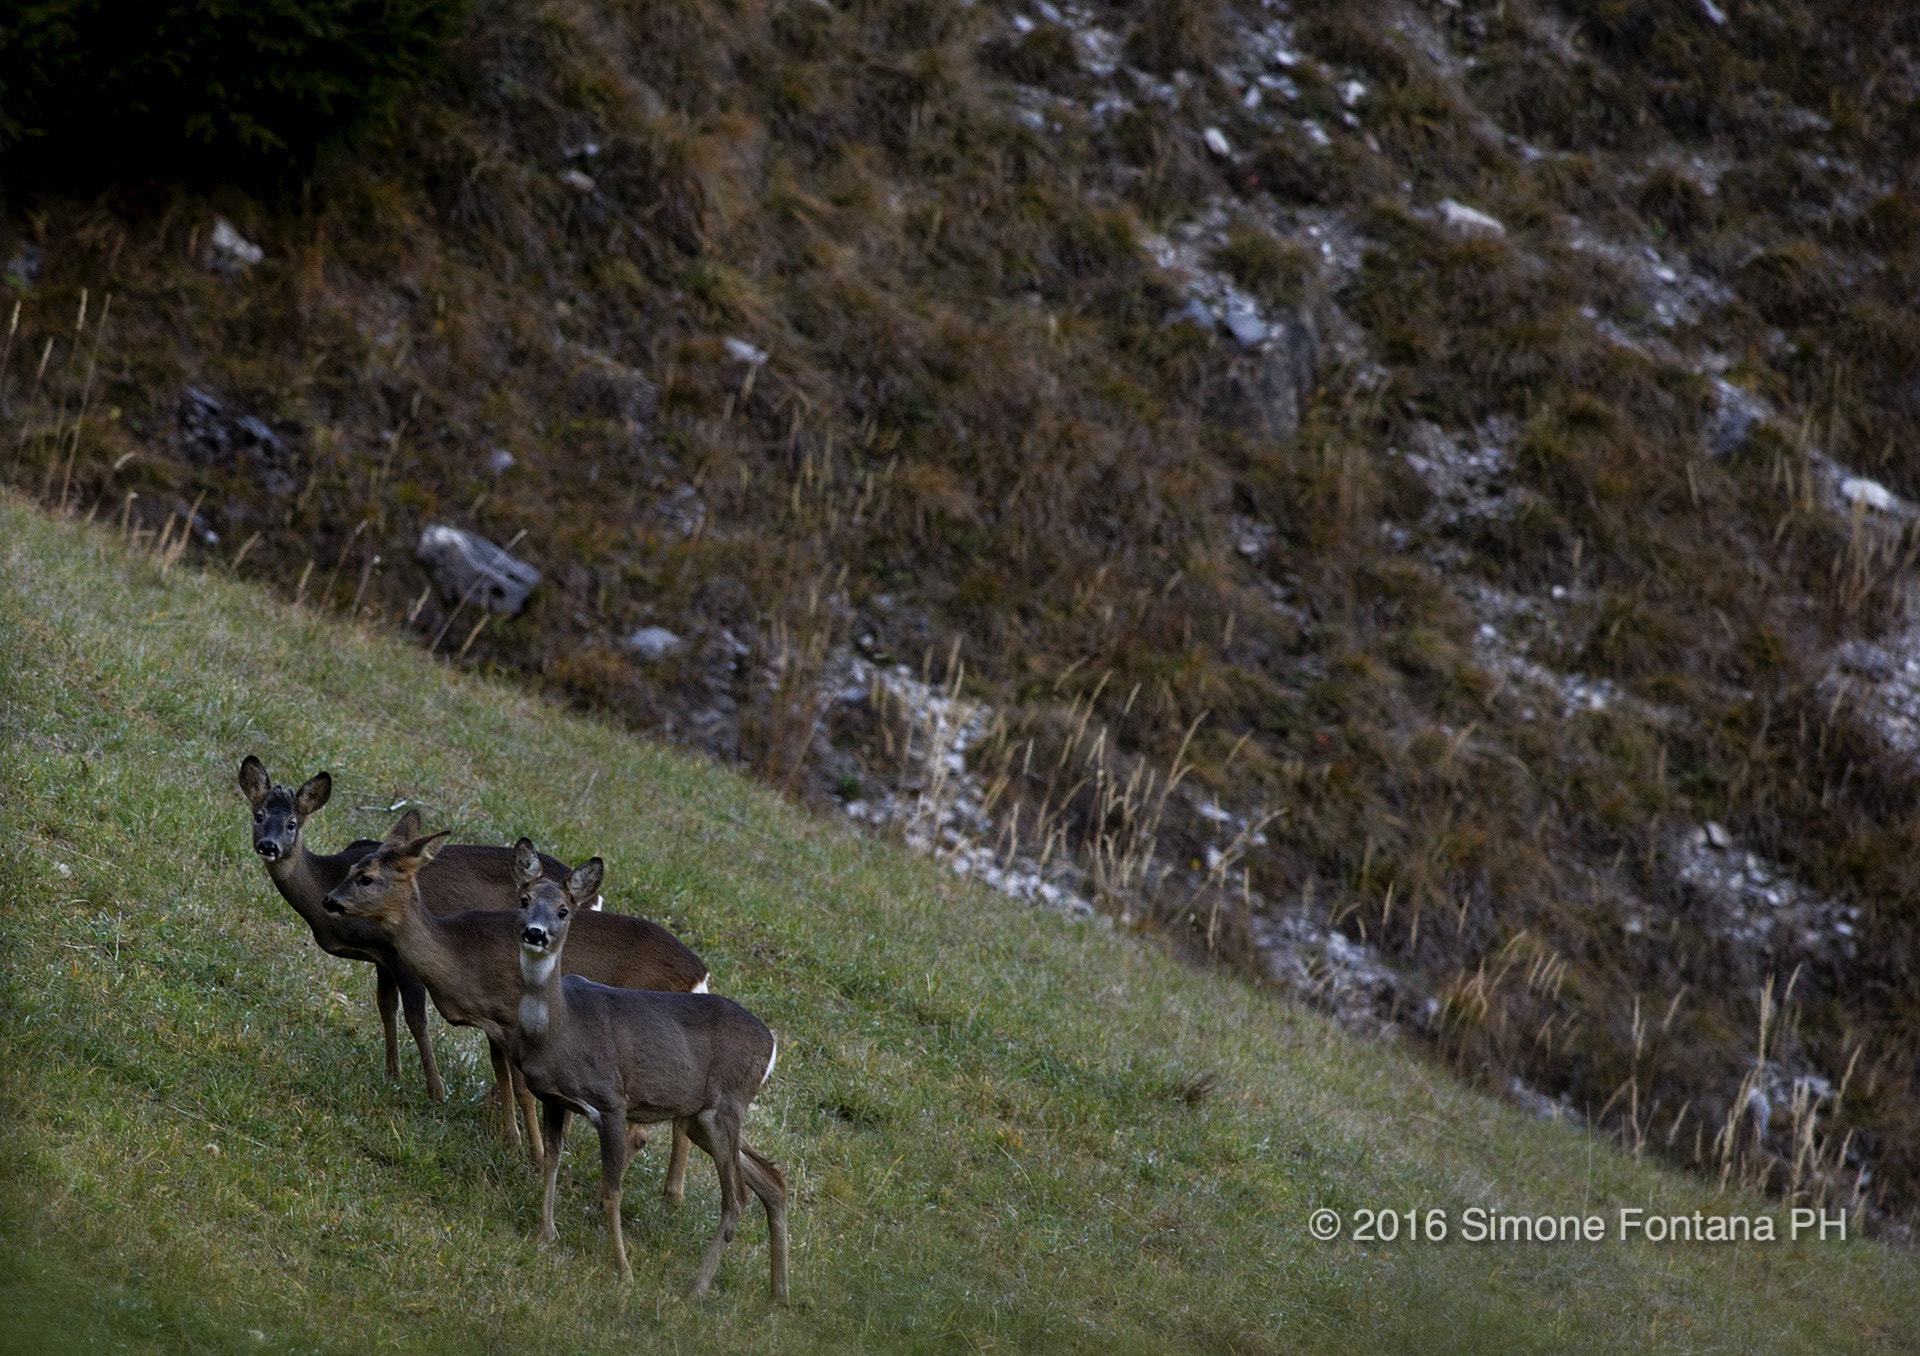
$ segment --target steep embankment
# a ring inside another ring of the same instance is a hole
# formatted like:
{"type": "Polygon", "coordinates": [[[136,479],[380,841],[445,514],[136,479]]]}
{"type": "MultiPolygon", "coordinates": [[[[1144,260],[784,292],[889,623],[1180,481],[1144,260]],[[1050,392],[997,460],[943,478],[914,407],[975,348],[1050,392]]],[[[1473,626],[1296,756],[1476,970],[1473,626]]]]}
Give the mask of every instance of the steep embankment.
{"type": "Polygon", "coordinates": [[[820,806],[894,823],[916,814],[929,735],[867,666],[922,665],[992,709],[967,751],[984,808],[944,825],[1017,872],[1323,995],[1356,1022],[1414,1031],[1444,1060],[1706,1168],[1868,1201],[1897,1229],[1920,1201],[1915,740],[1920,644],[1905,611],[1920,474],[1910,447],[1920,381],[1917,7],[1778,0],[1242,0],[714,3],[680,0],[476,0],[435,75],[281,198],[132,185],[98,202],[13,196],[1,238],[21,325],[0,380],[4,473],[29,491],[152,531],[195,518],[189,549],[327,606],[383,617],[441,649],[746,765],[820,806]],[[482,532],[545,571],[525,611],[483,625],[412,558],[424,526],[482,532]]]}
{"type": "Polygon", "coordinates": [[[636,1339],[694,1346],[1333,1349],[1896,1349],[1913,1340],[1920,1281],[1914,1258],[1873,1244],[1472,1246],[1457,1241],[1463,1211],[1761,1210],[1759,1203],[1629,1159],[1597,1136],[1524,1118],[1394,1048],[1364,1043],[1246,984],[1196,972],[1100,925],[1028,910],[788,807],[746,780],[228,582],[151,561],[1,499],[0,873],[6,1079],[4,1325],[14,1345],[200,1349],[631,1349],[636,1339]],[[659,1149],[635,1166],[628,1213],[638,1281],[618,1291],[604,1269],[589,1150],[575,1138],[553,1254],[533,1248],[534,1176],[486,1137],[485,1074],[472,1033],[437,1032],[453,1096],[426,1104],[415,1074],[382,1083],[368,971],[319,955],[252,861],[231,770],[246,750],[288,774],[330,767],[338,789],[319,833],[328,844],[377,829],[399,795],[425,802],[431,822],[488,842],[526,831],[560,852],[606,854],[614,904],[669,920],[712,961],[719,986],[762,1012],[783,1035],[781,1070],[752,1116],[752,1137],[787,1167],[797,1185],[794,1309],[764,1310],[762,1227],[749,1220],[709,1307],[675,1306],[711,1227],[712,1189],[704,1168],[678,1215],[655,1203],[659,1149]],[[1314,1244],[1305,1220],[1319,1206],[1446,1209],[1456,1237],[1445,1245],[1314,1244]]]}

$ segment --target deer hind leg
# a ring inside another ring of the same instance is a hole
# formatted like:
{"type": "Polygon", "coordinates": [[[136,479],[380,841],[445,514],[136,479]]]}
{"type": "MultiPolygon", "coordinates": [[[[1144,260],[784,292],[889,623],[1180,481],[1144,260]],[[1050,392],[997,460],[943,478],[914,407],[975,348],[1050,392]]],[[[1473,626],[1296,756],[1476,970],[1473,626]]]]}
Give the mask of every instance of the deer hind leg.
{"type": "Polygon", "coordinates": [[[740,1182],[739,1118],[715,1107],[698,1113],[689,1126],[690,1137],[713,1157],[719,1175],[722,1208],[719,1226],[697,1273],[689,1297],[698,1298],[706,1292],[717,1272],[722,1256],[736,1232],[743,1192],[740,1182]]]}
{"type": "Polygon", "coordinates": [[[437,1102],[445,1100],[447,1095],[435,1058],[426,1020],[426,991],[423,983],[409,971],[397,971],[395,977],[399,991],[406,1023],[418,1049],[430,1099],[437,1102]]]}
{"type": "Polygon", "coordinates": [[[624,1107],[598,1109],[597,1125],[602,1156],[601,1194],[607,1220],[613,1262],[623,1281],[631,1281],[632,1273],[624,1243],[620,1210],[622,1189],[621,1183],[627,1165],[629,1144],[624,1107]]]}
{"type": "Polygon", "coordinates": [[[760,1199],[765,1209],[769,1230],[770,1286],[772,1298],[776,1303],[785,1304],[788,1297],[788,1248],[787,1205],[790,1192],[787,1180],[779,1167],[742,1141],[740,1145],[741,1174],[746,1184],[760,1199]]]}
{"type": "Polygon", "coordinates": [[[553,1221],[553,1210],[558,1175],[570,1113],[561,1102],[546,1099],[542,1104],[545,1154],[543,1165],[544,1182],[540,1224],[537,1240],[543,1247],[558,1241],[553,1221]]]}
{"type": "Polygon", "coordinates": [[[685,1179],[690,1153],[690,1142],[686,1121],[682,1119],[675,1119],[672,1125],[671,1154],[663,1189],[663,1197],[669,1204],[678,1206],[683,1200],[685,1192],[685,1179]]]}
{"type": "Polygon", "coordinates": [[[397,1037],[397,1021],[400,991],[397,979],[388,967],[376,963],[377,1005],[382,1024],[385,1044],[385,1069],[387,1077],[396,1079],[400,1076],[397,1037]]]}

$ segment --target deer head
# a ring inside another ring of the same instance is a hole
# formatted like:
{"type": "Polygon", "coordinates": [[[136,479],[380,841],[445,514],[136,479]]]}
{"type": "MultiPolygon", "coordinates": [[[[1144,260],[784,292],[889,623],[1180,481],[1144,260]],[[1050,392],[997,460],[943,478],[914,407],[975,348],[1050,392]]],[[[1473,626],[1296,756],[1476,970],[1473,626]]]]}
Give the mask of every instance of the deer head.
{"type": "Polygon", "coordinates": [[[290,859],[298,851],[303,823],[327,803],[331,792],[331,777],[326,771],[319,772],[296,790],[272,783],[263,764],[250,754],[240,766],[238,781],[252,808],[254,849],[267,863],[290,859]]]}
{"type": "Polygon", "coordinates": [[[432,860],[449,835],[446,831],[421,837],[419,811],[410,809],[387,833],[378,847],[365,855],[323,900],[323,906],[328,913],[370,918],[382,923],[398,923],[415,895],[415,878],[419,870],[432,860]]]}
{"type": "Polygon", "coordinates": [[[514,852],[514,879],[518,894],[522,928],[522,948],[525,956],[539,963],[558,955],[564,941],[571,912],[592,907],[604,876],[604,863],[596,856],[575,870],[563,885],[545,877],[539,857],[531,841],[523,836],[516,842],[514,852]]]}

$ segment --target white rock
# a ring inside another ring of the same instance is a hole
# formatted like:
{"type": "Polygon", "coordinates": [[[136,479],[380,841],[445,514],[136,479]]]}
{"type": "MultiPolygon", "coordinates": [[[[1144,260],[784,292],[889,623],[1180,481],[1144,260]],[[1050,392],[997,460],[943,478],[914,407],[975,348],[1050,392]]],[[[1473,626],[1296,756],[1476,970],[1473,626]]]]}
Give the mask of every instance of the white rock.
{"type": "Polygon", "coordinates": [[[1733,846],[1733,837],[1725,827],[1716,822],[1709,821],[1705,826],[1706,841],[1714,848],[1723,851],[1729,849],[1733,846]]]}
{"type": "Polygon", "coordinates": [[[736,360],[756,367],[766,363],[769,355],[766,351],[742,339],[730,337],[723,341],[725,349],[729,356],[736,360]]]}
{"type": "Polygon", "coordinates": [[[657,625],[650,625],[637,630],[626,638],[626,646],[644,661],[655,662],[669,657],[685,648],[685,643],[682,638],[668,629],[657,625]]]}
{"type": "Polygon", "coordinates": [[[516,459],[512,453],[504,448],[496,447],[490,451],[486,459],[486,469],[495,476],[502,475],[516,464],[516,459]]]}
{"type": "Polygon", "coordinates": [[[1856,476],[1844,479],[1840,486],[1840,495],[1850,503],[1856,504],[1881,512],[1891,512],[1898,506],[1898,500],[1885,486],[1869,478],[1856,476]]]}
{"type": "Polygon", "coordinates": [[[541,578],[540,571],[477,534],[444,524],[433,524],[423,531],[416,549],[416,557],[429,566],[444,592],[453,599],[469,599],[494,612],[517,613],[541,578]]]}
{"type": "Polygon", "coordinates": [[[240,234],[229,221],[222,217],[216,219],[210,242],[211,260],[215,267],[227,271],[240,271],[258,264],[265,258],[263,249],[240,234]]]}
{"type": "Polygon", "coordinates": [[[1229,297],[1223,322],[1229,332],[1243,347],[1254,348],[1270,337],[1271,330],[1250,300],[1240,296],[1229,297]]]}
{"type": "Polygon", "coordinates": [[[1331,147],[1332,141],[1330,134],[1315,120],[1303,120],[1301,124],[1302,129],[1309,139],[1317,146],[1323,149],[1331,147]]]}
{"type": "Polygon", "coordinates": [[[1712,0],[1701,0],[1702,8],[1707,18],[1716,25],[1725,26],[1728,21],[1728,15],[1712,0]]]}
{"type": "Polygon", "coordinates": [[[1364,82],[1357,79],[1350,79],[1339,84],[1336,89],[1341,102],[1348,108],[1354,107],[1366,96],[1368,89],[1364,82]]]}
{"type": "Polygon", "coordinates": [[[590,194],[596,191],[597,187],[596,181],[589,175],[577,169],[570,168],[561,174],[560,178],[562,183],[582,194],[590,194]]]}
{"type": "Polygon", "coordinates": [[[1219,128],[1210,126],[1203,130],[1203,139],[1210,152],[1222,159],[1231,159],[1232,153],[1231,145],[1225,135],[1219,128]]]}
{"type": "Polygon", "coordinates": [[[1465,235],[1481,234],[1498,237],[1505,235],[1505,227],[1499,220],[1484,212],[1449,198],[1441,201],[1437,206],[1445,225],[1457,233],[1465,235]]]}

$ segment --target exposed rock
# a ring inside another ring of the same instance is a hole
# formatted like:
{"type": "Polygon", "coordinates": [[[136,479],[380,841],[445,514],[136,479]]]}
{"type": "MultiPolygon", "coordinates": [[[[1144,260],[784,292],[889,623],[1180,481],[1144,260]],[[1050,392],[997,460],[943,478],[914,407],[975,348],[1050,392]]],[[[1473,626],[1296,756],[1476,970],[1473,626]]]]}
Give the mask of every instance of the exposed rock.
{"type": "Polygon", "coordinates": [[[1435,497],[1425,517],[1429,523],[1449,527],[1470,519],[1493,519],[1511,514],[1521,495],[1510,482],[1509,446],[1517,432],[1510,421],[1491,421],[1483,428],[1458,437],[1425,420],[1412,426],[1405,463],[1421,477],[1435,497]]]}
{"type": "Polygon", "coordinates": [[[1302,405],[1315,386],[1320,360],[1320,339],[1308,313],[1302,310],[1274,325],[1266,326],[1267,336],[1260,349],[1233,363],[1219,414],[1231,424],[1256,437],[1285,441],[1298,431],[1302,405]]]}
{"type": "Polygon", "coordinates": [[[682,536],[691,537],[700,531],[706,520],[707,512],[706,507],[698,492],[690,486],[682,486],[655,505],[655,513],[669,521],[682,536]]]}
{"type": "Polygon", "coordinates": [[[423,530],[415,556],[429,566],[445,595],[456,600],[472,599],[492,611],[517,614],[542,577],[539,570],[479,535],[449,525],[433,524],[423,530]]]}
{"type": "Polygon", "coordinates": [[[1839,487],[1839,493],[1848,503],[1876,511],[1888,513],[1894,512],[1900,506],[1897,497],[1883,485],[1867,477],[1853,476],[1842,480],[1839,487]]]}
{"type": "Polygon", "coordinates": [[[767,351],[739,338],[729,337],[723,341],[724,347],[729,356],[738,361],[757,367],[766,364],[769,356],[767,351]]]}
{"type": "Polygon", "coordinates": [[[1784,950],[1835,961],[1855,956],[1861,909],[1819,895],[1791,878],[1784,869],[1738,847],[1737,841],[1722,825],[1711,823],[1679,839],[1674,847],[1675,879],[1692,905],[1701,911],[1708,926],[1729,948],[1730,955],[1755,982],[1784,950]]]}
{"type": "Polygon", "coordinates": [[[1710,450],[1715,457],[1724,456],[1740,447],[1746,440],[1755,424],[1772,416],[1772,409],[1763,399],[1717,375],[1713,380],[1716,410],[1710,434],[1710,450]]]}
{"type": "Polygon", "coordinates": [[[1325,1007],[1348,1031],[1386,1037],[1396,1032],[1395,1009],[1402,995],[1404,979],[1384,962],[1376,950],[1318,922],[1303,902],[1252,918],[1252,937],[1270,979],[1302,999],[1325,1007]]]}
{"type": "Polygon", "coordinates": [[[264,258],[264,249],[242,236],[230,222],[222,217],[216,219],[210,240],[208,258],[209,265],[219,271],[233,273],[242,272],[260,263],[264,258]]]}
{"type": "Polygon", "coordinates": [[[1203,130],[1203,139],[1209,151],[1217,157],[1224,160],[1232,160],[1232,146],[1222,131],[1216,127],[1209,126],[1203,130]]]}
{"type": "Polygon", "coordinates": [[[1510,1079],[1509,1095],[1520,1107],[1541,1120],[1566,1121],[1575,1124],[1583,1123],[1584,1119],[1564,1091],[1557,1101],[1530,1087],[1516,1076],[1510,1079]]]}
{"type": "Polygon", "coordinates": [[[560,175],[561,182],[569,188],[583,195],[592,194],[597,190],[596,181],[589,175],[580,170],[570,168],[560,175]]]}
{"type": "Polygon", "coordinates": [[[192,460],[226,469],[244,460],[253,466],[265,487],[275,495],[291,493],[297,486],[291,472],[291,454],[280,434],[258,416],[232,413],[217,397],[195,386],[183,389],[176,411],[183,449],[192,460]]]}
{"type": "Polygon", "coordinates": [[[43,254],[39,247],[29,243],[23,243],[12,259],[8,261],[5,271],[9,280],[18,288],[29,287],[37,281],[43,264],[43,254]]]}
{"type": "Polygon", "coordinates": [[[511,452],[501,447],[496,447],[488,453],[485,463],[486,469],[495,476],[503,475],[517,464],[517,460],[511,452]]]}
{"type": "Polygon", "coordinates": [[[642,438],[657,407],[659,394],[658,387],[638,370],[613,358],[583,346],[573,345],[572,349],[578,360],[572,376],[573,390],[584,406],[623,423],[631,437],[642,438]]]}
{"type": "Polygon", "coordinates": [[[642,661],[657,662],[673,656],[685,648],[685,642],[680,636],[668,629],[657,625],[649,625],[633,632],[626,640],[626,644],[642,661]]]}
{"type": "Polygon", "coordinates": [[[1881,646],[1863,640],[1848,640],[1835,649],[1835,662],[1845,671],[1876,682],[1885,682],[1895,675],[1899,667],[1890,653],[1881,646]]]}
{"type": "Polygon", "coordinates": [[[1491,237],[1504,237],[1506,231],[1503,223],[1484,212],[1449,198],[1438,202],[1437,208],[1444,224],[1455,233],[1463,235],[1479,235],[1491,237]]]}

